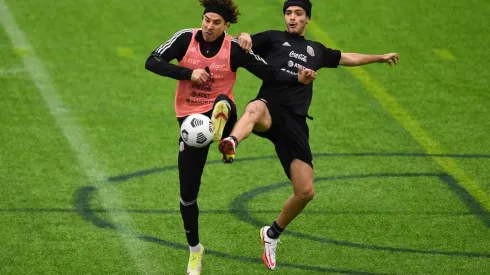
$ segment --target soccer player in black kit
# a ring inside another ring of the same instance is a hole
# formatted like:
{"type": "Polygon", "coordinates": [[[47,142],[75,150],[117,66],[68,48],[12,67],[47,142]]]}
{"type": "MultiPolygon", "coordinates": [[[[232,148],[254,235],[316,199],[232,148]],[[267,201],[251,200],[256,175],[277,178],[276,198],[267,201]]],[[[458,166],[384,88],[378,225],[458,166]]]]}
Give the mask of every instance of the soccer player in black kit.
{"type": "MultiPolygon", "coordinates": [[[[256,98],[248,104],[243,115],[235,125],[229,137],[223,139],[218,146],[225,163],[232,163],[235,157],[235,149],[239,142],[248,137],[252,132],[261,137],[268,139],[274,144],[277,155],[293,187],[293,195],[285,201],[281,212],[274,222],[269,226],[262,227],[259,232],[262,243],[264,247],[262,258],[267,269],[274,269],[276,265],[276,249],[280,234],[306,206],[314,198],[312,155],[309,144],[309,131],[306,119],[311,118],[308,113],[312,98],[312,84],[294,87],[290,85],[273,83],[264,81],[256,98]]],[[[283,9],[287,31],[281,31],[271,30],[255,34],[251,37],[247,34],[241,34],[238,40],[243,47],[251,44],[254,52],[266,60],[268,64],[294,75],[296,67],[301,66],[317,71],[322,68],[335,68],[339,65],[348,66],[359,66],[377,62],[379,63],[398,64],[399,57],[397,53],[391,53],[380,55],[373,55],[353,53],[343,53],[338,50],[331,49],[318,42],[305,39],[304,35],[311,16],[312,5],[309,0],[286,0],[283,9]]]]}

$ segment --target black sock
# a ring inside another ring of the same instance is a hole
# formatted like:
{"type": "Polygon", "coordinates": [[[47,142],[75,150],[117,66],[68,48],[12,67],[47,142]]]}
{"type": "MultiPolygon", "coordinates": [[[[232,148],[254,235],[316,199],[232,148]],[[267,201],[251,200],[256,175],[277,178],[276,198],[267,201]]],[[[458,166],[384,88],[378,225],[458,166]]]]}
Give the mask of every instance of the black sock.
{"type": "Polygon", "coordinates": [[[198,221],[199,212],[197,202],[195,202],[189,205],[185,206],[180,202],[180,210],[184,225],[186,236],[189,246],[195,246],[199,244],[198,221]]]}
{"type": "Polygon", "coordinates": [[[279,238],[279,237],[284,230],[284,229],[279,226],[276,221],[274,221],[270,228],[269,228],[267,232],[267,236],[272,239],[276,239],[279,238]]]}

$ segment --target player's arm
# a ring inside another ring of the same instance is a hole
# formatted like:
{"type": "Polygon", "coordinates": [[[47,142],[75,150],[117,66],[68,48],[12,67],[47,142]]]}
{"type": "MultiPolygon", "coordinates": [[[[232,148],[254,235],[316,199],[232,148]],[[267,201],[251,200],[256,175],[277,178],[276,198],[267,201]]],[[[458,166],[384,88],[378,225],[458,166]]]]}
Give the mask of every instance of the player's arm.
{"type": "Polygon", "coordinates": [[[360,66],[369,64],[374,63],[388,63],[391,67],[393,63],[395,65],[399,62],[399,57],[397,53],[391,53],[376,55],[369,54],[351,53],[342,53],[339,64],[345,66],[360,66]]]}
{"type": "Polygon", "coordinates": [[[298,76],[283,71],[277,68],[267,65],[266,61],[252,51],[246,52],[240,48],[237,42],[233,40],[232,45],[232,50],[230,60],[232,70],[235,71],[241,66],[262,80],[269,82],[281,82],[285,84],[299,85],[311,83],[316,77],[316,73],[314,71],[306,69],[298,69],[298,76]]]}
{"type": "Polygon", "coordinates": [[[319,43],[322,55],[322,67],[335,68],[339,65],[346,66],[360,66],[369,64],[374,63],[388,63],[390,66],[398,63],[399,57],[397,53],[391,53],[379,55],[364,54],[356,53],[344,53],[338,50],[331,49],[319,43]]]}
{"type": "Polygon", "coordinates": [[[145,68],[153,73],[178,80],[191,80],[193,72],[191,69],[169,63],[171,61],[175,59],[179,61],[184,57],[188,47],[192,38],[192,29],[184,29],[174,34],[169,40],[153,51],[146,61],[145,68]]]}
{"type": "Polygon", "coordinates": [[[248,51],[252,50],[256,53],[260,55],[265,55],[265,53],[269,48],[271,37],[272,31],[266,31],[257,33],[251,35],[247,33],[241,33],[237,38],[238,43],[241,48],[248,52],[248,51]]]}

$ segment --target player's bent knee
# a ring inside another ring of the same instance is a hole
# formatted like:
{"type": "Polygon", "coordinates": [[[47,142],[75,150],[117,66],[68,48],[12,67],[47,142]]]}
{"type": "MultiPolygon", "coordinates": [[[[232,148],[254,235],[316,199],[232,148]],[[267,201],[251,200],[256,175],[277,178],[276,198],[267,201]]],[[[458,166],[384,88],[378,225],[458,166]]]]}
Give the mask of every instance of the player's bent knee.
{"type": "Polygon", "coordinates": [[[304,188],[295,193],[295,196],[299,199],[303,201],[309,201],[313,200],[314,196],[315,196],[315,192],[313,187],[309,188],[304,188]]]}
{"type": "Polygon", "coordinates": [[[244,115],[245,115],[249,116],[252,120],[257,121],[264,115],[267,107],[266,106],[264,102],[258,100],[248,104],[245,110],[244,115]]]}
{"type": "Polygon", "coordinates": [[[261,100],[257,100],[248,104],[244,113],[242,117],[248,117],[249,121],[251,121],[254,125],[253,130],[259,132],[265,132],[271,127],[272,121],[267,105],[261,100]]]}

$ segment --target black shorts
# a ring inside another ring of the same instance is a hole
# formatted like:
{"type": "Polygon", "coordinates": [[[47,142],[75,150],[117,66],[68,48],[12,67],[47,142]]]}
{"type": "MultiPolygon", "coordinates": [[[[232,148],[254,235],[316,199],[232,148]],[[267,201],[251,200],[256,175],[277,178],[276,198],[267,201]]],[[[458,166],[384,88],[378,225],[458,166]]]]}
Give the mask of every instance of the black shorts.
{"type": "Polygon", "coordinates": [[[266,103],[267,106],[272,119],[271,127],[265,132],[252,131],[256,135],[270,140],[274,144],[276,153],[279,158],[285,172],[289,179],[291,178],[290,171],[290,165],[294,159],[298,159],[308,164],[313,168],[312,159],[312,155],[309,143],[309,129],[306,121],[307,117],[295,114],[286,106],[275,105],[260,98],[258,98],[251,101],[260,100],[266,103]]]}

